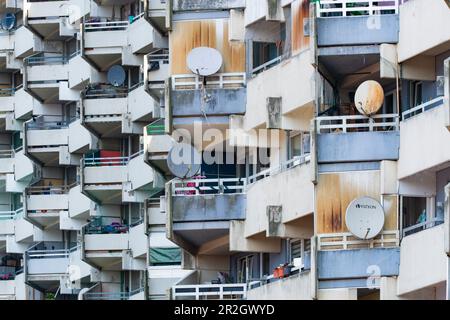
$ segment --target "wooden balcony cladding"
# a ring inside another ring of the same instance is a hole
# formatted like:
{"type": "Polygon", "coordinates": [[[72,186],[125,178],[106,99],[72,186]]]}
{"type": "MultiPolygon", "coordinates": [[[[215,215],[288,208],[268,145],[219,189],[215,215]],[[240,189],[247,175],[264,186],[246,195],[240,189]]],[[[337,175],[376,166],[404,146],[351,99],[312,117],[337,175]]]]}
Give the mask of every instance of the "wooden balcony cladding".
{"type": "Polygon", "coordinates": [[[229,19],[216,19],[212,20],[190,21],[180,21],[174,23],[173,30],[170,37],[171,71],[171,75],[182,74],[189,74],[191,73],[186,64],[186,60],[187,56],[192,49],[203,46],[217,49],[222,55],[224,63],[219,73],[224,73],[245,72],[245,43],[240,41],[229,41],[229,19]]]}
{"type": "Polygon", "coordinates": [[[292,25],[292,54],[294,55],[304,50],[309,48],[310,44],[310,37],[304,34],[304,24],[309,22],[309,10],[310,0],[294,0],[291,5],[292,25]]]}
{"type": "MultiPolygon", "coordinates": [[[[345,222],[345,218],[346,210],[351,201],[362,196],[368,196],[380,201],[380,171],[359,171],[335,173],[320,174],[317,189],[316,205],[317,215],[317,234],[341,233],[348,232],[345,222]]],[[[385,216],[386,220],[383,230],[397,230],[397,196],[384,196],[382,204],[385,210],[385,216]]]]}

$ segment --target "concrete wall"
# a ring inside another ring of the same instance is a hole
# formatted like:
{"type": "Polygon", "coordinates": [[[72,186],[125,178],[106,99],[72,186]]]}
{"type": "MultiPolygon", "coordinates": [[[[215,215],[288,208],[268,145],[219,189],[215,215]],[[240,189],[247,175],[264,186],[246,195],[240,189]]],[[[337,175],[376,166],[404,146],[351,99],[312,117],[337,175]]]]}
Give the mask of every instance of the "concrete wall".
{"type": "Polygon", "coordinates": [[[68,76],[69,66],[68,64],[51,64],[47,65],[39,65],[29,66],[27,69],[27,82],[38,81],[49,81],[64,80],[68,80],[68,76]]]}
{"type": "Polygon", "coordinates": [[[398,61],[402,62],[420,54],[424,53],[428,50],[446,43],[450,40],[450,11],[445,0],[436,0],[432,1],[426,0],[415,0],[404,3],[400,8],[400,27],[398,49],[398,61]]]}
{"type": "Polygon", "coordinates": [[[108,99],[86,99],[83,101],[84,105],[84,116],[88,116],[117,115],[121,116],[122,114],[126,113],[127,109],[127,98],[112,98],[108,99]]]}
{"type": "Polygon", "coordinates": [[[400,138],[400,132],[356,132],[354,133],[339,133],[321,134],[317,135],[318,157],[318,163],[351,162],[369,161],[392,160],[397,160],[399,156],[400,138]]]}
{"type": "Polygon", "coordinates": [[[221,1],[213,0],[173,0],[173,11],[185,11],[208,10],[220,10],[236,8],[245,8],[246,4],[246,0],[219,0],[221,1]]]}
{"type": "Polygon", "coordinates": [[[55,130],[27,130],[27,146],[32,147],[36,146],[37,147],[57,146],[62,145],[68,145],[68,136],[69,132],[68,129],[59,129],[55,130]]]}
{"type": "Polygon", "coordinates": [[[401,179],[433,167],[447,162],[450,158],[450,148],[444,146],[450,146],[450,133],[445,126],[447,111],[444,104],[401,122],[400,127],[401,134],[400,139],[400,149],[398,167],[398,178],[401,179]]]}
{"type": "Polygon", "coordinates": [[[332,284],[334,280],[364,279],[364,281],[371,276],[375,269],[379,272],[378,276],[395,276],[399,274],[400,254],[399,248],[375,248],[371,249],[342,250],[332,251],[318,251],[318,279],[322,282],[321,287],[340,287],[339,283],[332,284]]]}
{"type": "Polygon", "coordinates": [[[173,116],[203,116],[202,107],[206,115],[217,115],[240,114],[245,113],[246,101],[246,88],[240,89],[212,89],[206,90],[207,94],[211,95],[211,101],[207,103],[202,102],[203,96],[203,92],[200,90],[179,90],[173,91],[171,96],[172,102],[173,116]]]}
{"type": "Polygon", "coordinates": [[[34,210],[68,210],[69,205],[68,200],[69,198],[67,194],[50,194],[46,195],[28,195],[26,200],[27,202],[27,211],[34,210]]]}
{"type": "Polygon", "coordinates": [[[173,221],[176,222],[211,221],[226,220],[232,220],[245,219],[246,196],[242,194],[224,194],[220,195],[210,195],[188,196],[173,196],[173,221]]]}
{"type": "MultiPolygon", "coordinates": [[[[268,97],[281,97],[281,113],[283,116],[281,122],[282,129],[291,129],[298,130],[302,129],[296,122],[293,127],[288,117],[291,112],[298,111],[312,105],[314,98],[314,70],[310,60],[310,51],[307,50],[257,75],[253,78],[248,80],[247,87],[247,102],[246,113],[244,121],[244,129],[249,130],[266,124],[267,118],[267,114],[266,101],[268,97]]],[[[312,116],[308,114],[306,118],[307,122],[306,126],[309,131],[309,121],[312,116]]]]}
{"type": "Polygon", "coordinates": [[[119,251],[128,249],[129,234],[88,234],[84,236],[85,246],[85,251],[93,251],[98,250],[102,251],[115,250],[119,251]]]}
{"type": "Polygon", "coordinates": [[[101,48],[122,47],[127,46],[127,30],[120,30],[114,31],[108,30],[110,31],[106,31],[86,32],[84,34],[84,41],[85,39],[84,48],[101,48]]]}
{"type": "Polygon", "coordinates": [[[318,46],[331,46],[354,45],[376,44],[387,43],[398,43],[399,19],[398,15],[379,15],[377,16],[329,17],[323,18],[317,18],[317,38],[318,46]]]}
{"type": "Polygon", "coordinates": [[[248,291],[247,294],[247,299],[250,300],[311,300],[310,286],[311,280],[309,272],[306,272],[283,279],[259,287],[248,291]]]}
{"type": "Polygon", "coordinates": [[[84,177],[84,183],[87,184],[117,183],[118,184],[127,181],[127,166],[105,166],[103,167],[85,167],[83,171],[84,177]]]}
{"type": "Polygon", "coordinates": [[[268,177],[250,186],[247,191],[247,200],[246,219],[245,236],[248,237],[255,235],[268,229],[268,219],[266,213],[267,205],[275,206],[282,205],[282,222],[285,223],[301,218],[305,217],[314,211],[314,186],[311,181],[310,170],[309,164],[303,164],[296,167],[273,176],[268,177]]]}
{"type": "Polygon", "coordinates": [[[62,274],[66,273],[69,265],[69,258],[41,258],[39,259],[29,259],[27,263],[28,263],[27,268],[27,273],[31,275],[42,274],[62,274]]]}
{"type": "Polygon", "coordinates": [[[401,295],[415,291],[430,286],[435,285],[447,279],[447,259],[444,248],[444,225],[439,226],[423,231],[414,234],[403,238],[401,245],[400,260],[400,270],[398,280],[398,294],[401,295]]]}

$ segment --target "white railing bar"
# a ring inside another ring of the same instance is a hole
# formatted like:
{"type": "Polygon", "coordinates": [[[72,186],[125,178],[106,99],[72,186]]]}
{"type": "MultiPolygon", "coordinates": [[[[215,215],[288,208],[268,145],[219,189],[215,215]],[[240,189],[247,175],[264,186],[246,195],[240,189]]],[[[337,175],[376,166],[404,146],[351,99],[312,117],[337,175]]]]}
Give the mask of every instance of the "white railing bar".
{"type": "MultiPolygon", "coordinates": [[[[443,103],[444,97],[440,96],[441,97],[434,98],[434,99],[419,105],[415,107],[405,111],[402,114],[402,119],[405,120],[406,116],[407,116],[414,113],[418,111],[421,111],[421,113],[425,112],[426,107],[427,107],[441,101],[441,99],[443,103]]],[[[406,119],[413,117],[411,116],[406,119]]]]}
{"type": "Polygon", "coordinates": [[[322,17],[322,14],[327,13],[337,12],[342,14],[342,16],[347,17],[347,13],[359,11],[367,11],[369,15],[382,14],[382,11],[394,10],[395,14],[398,14],[399,8],[399,0],[338,0],[332,1],[326,0],[322,0],[317,3],[317,17],[322,17]],[[347,4],[365,4],[357,7],[347,7],[347,4]],[[335,7],[329,8],[330,5],[337,6],[341,7],[335,7]]]}

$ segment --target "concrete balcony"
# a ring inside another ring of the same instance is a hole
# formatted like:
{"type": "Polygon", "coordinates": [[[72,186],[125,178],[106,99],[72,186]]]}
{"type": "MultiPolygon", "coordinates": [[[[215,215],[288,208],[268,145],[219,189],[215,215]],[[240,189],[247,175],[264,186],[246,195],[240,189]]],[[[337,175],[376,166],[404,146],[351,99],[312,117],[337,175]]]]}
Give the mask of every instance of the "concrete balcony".
{"type": "Polygon", "coordinates": [[[14,97],[13,101],[14,109],[13,108],[14,114],[14,118],[20,120],[26,120],[30,119],[33,114],[42,114],[42,105],[40,101],[35,98],[22,88],[14,92],[14,97]]]}
{"type": "Polygon", "coordinates": [[[175,141],[171,136],[165,134],[165,123],[164,119],[159,119],[146,126],[144,129],[144,161],[150,165],[153,168],[161,173],[165,174],[169,172],[167,164],[167,157],[169,152],[174,145],[175,141]]]}
{"type": "Polygon", "coordinates": [[[201,179],[173,181],[171,185],[171,194],[168,201],[167,216],[168,221],[171,231],[169,231],[168,238],[190,252],[201,252],[207,243],[214,244],[207,250],[213,250],[228,246],[228,237],[231,220],[241,220],[245,219],[246,198],[245,191],[245,180],[230,178],[228,179],[201,179]]]}
{"type": "Polygon", "coordinates": [[[433,57],[426,57],[429,55],[433,56],[445,51],[450,42],[450,36],[447,31],[450,27],[450,13],[447,1],[443,0],[432,1],[420,0],[416,0],[403,3],[400,8],[400,24],[398,48],[398,62],[403,62],[418,56],[423,56],[423,58],[433,59],[433,57]]]}
{"type": "Polygon", "coordinates": [[[404,119],[400,125],[401,134],[400,139],[400,155],[398,163],[398,178],[402,179],[426,170],[438,171],[439,167],[447,163],[450,158],[450,152],[449,148],[443,147],[450,145],[450,133],[446,127],[448,116],[448,108],[443,102],[443,98],[440,97],[404,113],[404,119]],[[410,160],[415,158],[415,162],[410,160]]]}
{"type": "Polygon", "coordinates": [[[67,58],[61,55],[39,55],[26,58],[24,62],[26,66],[26,76],[24,88],[30,92],[35,97],[43,103],[58,103],[60,100],[60,83],[68,82],[69,76],[69,67],[67,58]]]}
{"type": "Polygon", "coordinates": [[[380,277],[394,277],[399,275],[400,259],[400,248],[377,248],[363,249],[341,250],[320,250],[317,257],[318,271],[319,289],[356,288],[380,288],[380,277]],[[371,279],[376,273],[376,280],[371,279]]]}
{"type": "Polygon", "coordinates": [[[158,32],[154,30],[148,21],[144,19],[143,14],[130,21],[118,21],[88,22],[83,25],[83,32],[84,56],[95,64],[100,70],[104,71],[114,64],[129,65],[140,65],[143,59],[136,55],[141,54],[149,53],[152,48],[161,44],[162,39],[158,32]],[[135,37],[136,34],[146,34],[146,37],[135,37]]]}
{"type": "Polygon", "coordinates": [[[148,266],[149,284],[149,300],[169,300],[169,292],[174,284],[175,285],[193,271],[187,270],[181,268],[181,266],[148,266]]]}
{"type": "MultiPolygon", "coordinates": [[[[314,211],[314,186],[311,180],[310,169],[310,156],[306,155],[286,162],[277,167],[270,168],[248,178],[248,182],[246,194],[247,203],[246,201],[245,231],[243,235],[235,234],[238,237],[250,238],[264,233],[266,237],[301,238],[310,238],[313,234],[313,223],[312,214],[314,211]],[[281,219],[278,223],[274,223],[266,213],[270,206],[282,206],[281,219]]],[[[231,243],[241,243],[243,252],[248,240],[243,243],[239,242],[238,239],[232,239],[231,243]]],[[[233,246],[236,251],[240,249],[233,246]]]]}
{"type": "Polygon", "coordinates": [[[70,0],[66,1],[38,1],[28,2],[24,11],[25,23],[31,30],[45,40],[64,40],[70,37],[73,37],[77,30],[77,26],[74,22],[79,19],[90,11],[89,5],[80,1],[74,0],[70,0]],[[72,10],[75,5],[78,10],[72,10]]]}
{"type": "Polygon", "coordinates": [[[62,243],[58,242],[41,242],[28,249],[25,253],[25,278],[28,283],[31,283],[42,290],[55,290],[60,286],[61,280],[69,271],[70,261],[70,253],[76,249],[65,249],[62,243]]]}
{"type": "Polygon", "coordinates": [[[16,210],[18,211],[0,211],[0,237],[7,239],[6,238],[5,236],[10,235],[14,235],[15,232],[14,227],[14,220],[16,216],[19,212],[21,210],[16,210]]]}
{"type": "Polygon", "coordinates": [[[301,272],[283,279],[279,279],[278,281],[274,281],[264,285],[259,286],[255,288],[251,285],[247,292],[247,299],[250,300],[311,300],[311,281],[312,281],[310,272],[301,272]]]}
{"type": "Polygon", "coordinates": [[[209,97],[205,103],[201,88],[201,82],[199,77],[193,74],[177,75],[172,75],[171,100],[171,106],[173,117],[197,117],[205,115],[210,116],[226,116],[232,114],[244,114],[246,102],[246,79],[244,73],[224,73],[206,77],[206,91],[209,97]]]}
{"type": "Polygon", "coordinates": [[[100,217],[100,223],[95,219],[93,224],[92,222],[82,230],[83,241],[82,252],[82,259],[87,263],[99,269],[112,270],[122,270],[122,258],[126,255],[126,251],[130,250],[129,242],[130,236],[128,227],[121,224],[121,219],[112,217],[100,217]]]}
{"type": "Polygon", "coordinates": [[[68,127],[69,121],[63,120],[61,116],[41,116],[35,121],[30,121],[25,124],[24,145],[25,154],[31,157],[38,162],[50,166],[59,165],[61,161],[60,160],[64,153],[68,154],[69,131],[68,127]]]}
{"type": "Polygon", "coordinates": [[[82,172],[82,181],[81,179],[82,192],[94,201],[104,204],[120,204],[123,202],[143,202],[149,191],[163,190],[164,179],[153,171],[153,169],[144,163],[142,153],[140,152],[129,157],[109,158],[89,158],[83,159],[81,168],[82,172]]]}
{"type": "Polygon", "coordinates": [[[41,187],[30,187],[25,190],[25,218],[30,222],[42,229],[46,229],[57,226],[60,220],[60,216],[63,212],[67,212],[69,207],[69,186],[45,186],[41,187]]]}
{"type": "Polygon", "coordinates": [[[304,120],[308,121],[312,118],[314,97],[313,86],[314,80],[314,69],[310,61],[310,51],[308,50],[286,60],[278,61],[273,65],[267,65],[266,69],[255,70],[253,77],[247,81],[247,94],[246,113],[244,119],[244,130],[256,129],[262,126],[269,128],[277,127],[285,129],[293,129],[297,130],[304,120]],[[268,112],[273,108],[269,98],[276,98],[279,102],[279,112],[280,116],[277,120],[278,124],[268,123],[268,112]],[[279,81],[279,79],[292,79],[287,82],[279,81]],[[302,86],[297,86],[298,83],[302,83],[302,86]]]}
{"type": "Polygon", "coordinates": [[[444,287],[447,280],[447,262],[448,258],[445,253],[444,244],[444,225],[441,225],[407,236],[403,238],[400,249],[400,270],[397,285],[397,295],[406,297],[410,294],[418,293],[423,290],[444,287]]]}
{"type": "Polygon", "coordinates": [[[13,280],[4,280],[0,281],[0,300],[15,300],[16,288],[16,282],[13,278],[13,280]]]}
{"type": "Polygon", "coordinates": [[[398,115],[394,114],[388,115],[377,115],[370,118],[361,115],[351,116],[340,116],[320,117],[316,118],[317,124],[317,130],[318,162],[322,164],[331,163],[356,162],[390,160],[397,160],[399,157],[400,139],[398,115]],[[356,144],[359,148],[354,148],[356,144]]]}
{"type": "Polygon", "coordinates": [[[386,43],[397,43],[399,30],[399,0],[393,0],[378,1],[366,0],[353,1],[350,7],[348,1],[322,1],[316,4],[317,43],[319,47],[332,46],[368,45],[386,43]],[[339,33],[334,31],[339,29],[339,33]]]}
{"type": "Polygon", "coordinates": [[[88,127],[99,136],[107,138],[116,137],[121,137],[127,134],[138,134],[142,133],[144,123],[149,121],[156,116],[159,116],[159,109],[155,106],[155,102],[151,96],[146,92],[144,86],[138,86],[133,90],[129,90],[125,88],[115,88],[107,87],[100,89],[95,89],[87,91],[85,98],[83,99],[82,114],[82,120],[84,125],[88,127]]]}
{"type": "Polygon", "coordinates": [[[0,174],[14,173],[14,150],[0,150],[0,174]]]}

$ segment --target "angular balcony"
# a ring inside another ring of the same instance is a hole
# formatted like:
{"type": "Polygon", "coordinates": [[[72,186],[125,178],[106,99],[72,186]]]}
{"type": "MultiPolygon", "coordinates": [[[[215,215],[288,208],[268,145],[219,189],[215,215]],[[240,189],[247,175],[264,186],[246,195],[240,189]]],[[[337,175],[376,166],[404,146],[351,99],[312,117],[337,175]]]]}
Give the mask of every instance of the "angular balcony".
{"type": "Polygon", "coordinates": [[[447,279],[447,262],[448,258],[445,253],[444,244],[444,236],[445,228],[443,224],[435,227],[407,236],[402,240],[400,251],[400,269],[397,284],[398,295],[402,296],[406,296],[411,293],[419,292],[425,289],[432,289],[439,286],[445,287],[445,283],[447,279]]]}
{"type": "Polygon", "coordinates": [[[246,188],[246,208],[245,231],[244,237],[251,237],[259,235],[263,232],[268,237],[299,238],[310,238],[313,234],[313,229],[312,214],[314,211],[314,186],[311,181],[310,170],[310,155],[306,154],[300,157],[296,157],[277,166],[262,171],[248,178],[248,184],[246,188]],[[275,224],[266,216],[267,208],[276,205],[282,205],[282,210],[281,214],[282,218],[280,223],[275,224]]]}
{"type": "Polygon", "coordinates": [[[73,37],[76,32],[75,25],[70,24],[82,16],[87,13],[85,7],[79,5],[77,1],[72,0],[54,1],[36,0],[38,1],[28,1],[26,9],[24,13],[25,17],[24,16],[25,25],[42,38],[46,40],[57,40],[62,41],[70,37],[73,37]],[[71,6],[78,5],[79,10],[73,10],[71,6]]]}
{"type": "Polygon", "coordinates": [[[154,172],[153,169],[144,163],[142,151],[128,157],[102,157],[98,158],[85,156],[81,163],[81,170],[82,174],[81,179],[82,192],[94,201],[104,204],[120,204],[123,202],[143,202],[149,192],[157,190],[162,190],[164,181],[162,177],[154,172]]]}
{"type": "Polygon", "coordinates": [[[316,3],[318,47],[335,46],[366,45],[386,43],[398,43],[399,21],[399,0],[384,0],[380,1],[368,0],[361,0],[351,1],[343,0],[331,1],[321,1],[316,3]],[[339,33],[334,31],[339,29],[339,33]]]}
{"type": "Polygon", "coordinates": [[[26,74],[24,88],[41,102],[48,103],[56,103],[60,102],[60,85],[65,87],[69,77],[69,69],[68,58],[62,55],[54,54],[38,54],[24,59],[24,66],[26,69],[26,74]]]}
{"type": "Polygon", "coordinates": [[[201,90],[203,86],[199,76],[194,74],[180,74],[172,76],[171,99],[171,105],[173,117],[200,116],[204,114],[208,116],[224,116],[232,114],[241,114],[245,113],[246,97],[246,77],[245,73],[221,73],[209,77],[205,77],[205,88],[208,98],[205,103],[204,91],[201,90]]]}
{"type": "Polygon", "coordinates": [[[129,226],[123,223],[123,220],[119,217],[94,216],[96,217],[92,217],[92,221],[82,229],[83,244],[82,245],[82,260],[98,269],[113,270],[122,270],[122,259],[126,251],[130,250],[129,243],[129,226]]]}
{"type": "Polygon", "coordinates": [[[23,87],[17,88],[14,92],[14,98],[13,102],[14,108],[13,110],[14,114],[14,118],[18,120],[29,120],[33,114],[40,114],[42,106],[41,102],[27,92],[23,87]]]}
{"type": "Polygon", "coordinates": [[[71,119],[67,120],[60,116],[45,115],[29,121],[25,123],[24,142],[24,146],[25,154],[39,163],[49,166],[53,166],[63,164],[65,157],[70,157],[68,146],[69,144],[69,125],[72,121],[71,119]]]}
{"type": "Polygon", "coordinates": [[[443,146],[449,145],[450,141],[450,133],[446,127],[448,118],[447,111],[448,106],[444,105],[444,97],[438,97],[434,99],[408,110],[403,113],[403,120],[400,124],[400,155],[398,163],[398,178],[402,179],[415,174],[428,170],[439,171],[439,167],[447,163],[450,158],[450,149],[443,146]],[[410,160],[415,158],[415,162],[410,160]]]}
{"type": "Polygon", "coordinates": [[[77,250],[76,246],[67,250],[61,242],[39,242],[28,249],[25,253],[25,280],[42,291],[56,291],[60,285],[61,281],[69,272],[70,260],[70,253],[77,250]]]}
{"type": "Polygon", "coordinates": [[[168,78],[170,73],[169,66],[169,51],[166,49],[157,49],[148,54],[144,56],[144,70],[147,68],[148,72],[144,74],[144,83],[147,83],[149,92],[156,101],[163,99],[165,90],[165,83],[168,78]]]}
{"type": "Polygon", "coordinates": [[[22,213],[23,209],[21,208],[17,210],[8,211],[4,210],[5,211],[0,211],[0,238],[2,238],[6,239],[7,234],[8,235],[14,235],[15,231],[14,220],[17,219],[18,215],[22,213]]]}
{"type": "Polygon", "coordinates": [[[310,61],[310,49],[303,52],[288,59],[281,59],[281,56],[257,67],[252,70],[253,77],[247,81],[247,95],[246,110],[244,122],[244,130],[255,129],[265,125],[268,128],[278,127],[290,129],[292,125],[297,126],[296,121],[302,118],[311,118],[312,114],[314,97],[310,79],[313,79],[314,69],[310,61]],[[277,120],[278,124],[268,123],[269,115],[268,111],[277,106],[273,102],[273,100],[279,101],[279,110],[280,116],[277,120]],[[292,79],[288,82],[280,82],[279,79],[292,79]],[[295,85],[299,83],[303,83],[301,87],[295,85]]]}
{"type": "Polygon", "coordinates": [[[167,165],[167,160],[168,154],[171,149],[174,145],[175,141],[171,136],[165,134],[165,119],[159,119],[144,127],[144,161],[147,163],[153,168],[164,175],[170,172],[167,165]]]}
{"type": "Polygon", "coordinates": [[[17,299],[16,295],[19,290],[18,281],[23,273],[23,269],[20,264],[21,255],[8,254],[1,257],[0,270],[0,299],[11,300],[17,299]]]}
{"type": "Polygon", "coordinates": [[[204,244],[215,241],[215,243],[218,247],[228,245],[227,239],[231,220],[241,220],[245,219],[246,198],[245,191],[245,179],[235,178],[203,179],[201,177],[197,179],[187,180],[174,180],[171,184],[171,190],[169,195],[167,213],[168,223],[170,227],[168,238],[189,251],[194,253],[200,250],[204,244]]]}
{"type": "Polygon", "coordinates": [[[26,188],[24,193],[25,203],[25,218],[34,225],[42,229],[46,229],[58,226],[61,214],[68,211],[69,203],[69,191],[72,186],[53,186],[50,185],[46,186],[38,186],[26,188]]]}
{"type": "Polygon", "coordinates": [[[152,27],[147,20],[143,18],[143,13],[129,21],[102,21],[94,17],[91,22],[88,22],[83,25],[83,33],[82,33],[84,48],[84,56],[95,64],[100,70],[104,71],[114,64],[129,65],[140,65],[143,61],[135,54],[144,54],[150,52],[156,42],[160,41],[161,36],[152,27]],[[146,34],[146,37],[140,37],[130,36],[138,34],[146,34]]]}
{"type": "Polygon", "coordinates": [[[373,116],[370,118],[362,115],[346,116],[323,116],[316,118],[317,126],[318,163],[322,164],[333,163],[356,162],[391,160],[397,160],[399,157],[400,136],[399,131],[399,119],[397,114],[383,114],[373,116]]]}
{"type": "Polygon", "coordinates": [[[153,99],[145,90],[143,85],[138,84],[130,89],[121,87],[115,87],[108,85],[95,85],[92,89],[88,89],[84,95],[82,109],[82,120],[84,125],[100,136],[105,138],[118,137],[128,134],[141,134],[145,122],[149,122],[160,110],[156,110],[155,103],[153,99]]]}
{"type": "Polygon", "coordinates": [[[14,173],[14,163],[15,151],[13,150],[0,150],[0,174],[14,173]]]}

